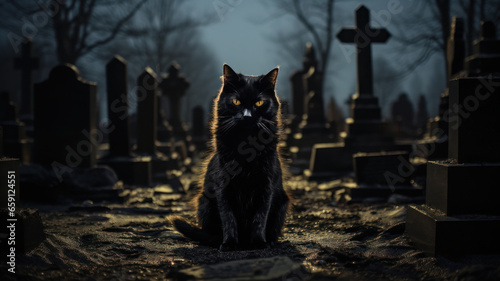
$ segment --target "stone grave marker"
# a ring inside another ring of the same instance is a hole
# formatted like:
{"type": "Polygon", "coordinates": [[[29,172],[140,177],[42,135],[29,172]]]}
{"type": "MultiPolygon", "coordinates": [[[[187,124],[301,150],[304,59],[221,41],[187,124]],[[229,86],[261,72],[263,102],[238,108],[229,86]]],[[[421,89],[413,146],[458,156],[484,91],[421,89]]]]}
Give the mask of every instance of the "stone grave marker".
{"type": "Polygon", "coordinates": [[[147,67],[139,76],[137,80],[137,98],[138,102],[137,109],[137,140],[136,153],[140,156],[144,156],[151,157],[152,164],[153,180],[161,181],[165,179],[167,170],[170,170],[178,168],[178,163],[173,161],[166,155],[157,149],[157,110],[158,86],[156,73],[151,68],[147,67]]]}
{"type": "Polygon", "coordinates": [[[186,127],[181,118],[181,99],[185,94],[190,84],[185,76],[179,74],[180,67],[177,63],[172,63],[168,70],[168,74],[166,78],[162,80],[160,87],[162,88],[163,95],[167,96],[170,102],[170,110],[169,123],[172,127],[174,137],[179,138],[177,139],[185,140],[187,136],[186,127]]]}
{"type": "MultiPolygon", "coordinates": [[[[449,132],[448,161],[428,161],[427,180],[426,205],[410,206],[407,211],[406,232],[416,246],[433,255],[446,254],[463,254],[496,253],[500,252],[500,209],[498,203],[499,193],[497,176],[500,172],[500,150],[498,144],[500,140],[500,113],[497,109],[500,105],[500,68],[489,64],[481,52],[489,49],[489,56],[494,61],[500,57],[499,48],[493,50],[492,46],[498,46],[500,41],[491,37],[482,37],[472,45],[476,53],[466,59],[471,65],[475,65],[479,68],[469,69],[463,75],[467,77],[455,77],[449,84],[449,102],[450,122],[448,128],[449,132]],[[492,73],[486,73],[480,69],[488,69],[492,73]],[[455,109],[464,108],[463,113],[455,109]]],[[[482,28],[488,30],[491,25],[482,23],[482,28]]]]}
{"type": "Polygon", "coordinates": [[[26,38],[22,44],[21,56],[14,60],[14,68],[21,70],[21,100],[20,117],[22,121],[27,122],[28,127],[32,127],[33,117],[33,78],[32,71],[39,68],[39,60],[37,57],[33,57],[33,42],[31,38],[26,38]]]}
{"type": "Polygon", "coordinates": [[[392,120],[395,124],[396,135],[399,137],[413,137],[415,134],[415,125],[414,120],[415,116],[412,102],[411,102],[406,93],[401,93],[396,101],[393,102],[391,109],[392,120]]]}
{"type": "MultiPolygon", "coordinates": [[[[449,90],[447,87],[440,97],[439,112],[437,116],[430,120],[427,125],[427,131],[423,139],[419,140],[416,145],[418,150],[428,159],[446,159],[448,152],[448,123],[443,116],[449,107],[449,90]]],[[[462,18],[454,17],[453,16],[450,28],[450,35],[447,41],[448,76],[447,81],[451,79],[462,75],[464,64],[465,53],[464,24],[462,18]]]]}
{"type": "Polygon", "coordinates": [[[306,46],[305,56],[303,62],[303,69],[296,72],[291,77],[293,93],[293,106],[295,116],[291,123],[292,131],[291,129],[292,136],[286,139],[289,145],[293,160],[291,167],[299,172],[308,167],[311,156],[312,146],[317,143],[331,142],[332,140],[328,126],[326,122],[325,113],[323,107],[323,103],[322,87],[319,80],[320,75],[317,69],[317,62],[314,48],[309,42],[306,46]]]}
{"type": "Polygon", "coordinates": [[[113,169],[119,178],[127,184],[151,185],[151,165],[150,158],[146,157],[137,157],[131,152],[129,110],[128,85],[127,62],[120,56],[116,55],[110,60],[106,66],[106,75],[108,114],[110,125],[113,129],[108,133],[109,143],[109,154],[100,159],[99,163],[109,166],[113,169]]]}
{"type": "Polygon", "coordinates": [[[12,101],[8,92],[0,92],[0,124],[3,128],[3,136],[4,138],[3,143],[5,156],[19,159],[22,163],[28,165],[31,161],[31,157],[32,141],[26,138],[25,124],[19,120],[18,112],[16,106],[12,101]]]}
{"type": "Polygon", "coordinates": [[[340,41],[346,43],[355,43],[356,47],[357,71],[356,93],[350,102],[350,118],[346,118],[346,133],[342,141],[335,143],[317,143],[313,148],[309,169],[304,173],[312,180],[336,176],[334,171],[348,170],[352,169],[352,155],[358,152],[401,151],[410,151],[411,145],[407,144],[398,144],[394,142],[393,131],[391,125],[381,121],[381,110],[378,104],[378,98],[373,95],[373,81],[371,51],[371,43],[384,43],[391,36],[385,28],[377,29],[370,26],[370,11],[362,5],[356,9],[356,26],[352,28],[343,28],[337,35],[340,41]]]}
{"type": "Polygon", "coordinates": [[[197,106],[193,108],[192,117],[192,125],[191,134],[193,143],[197,146],[197,150],[202,151],[206,149],[207,133],[207,124],[205,121],[205,114],[202,106],[197,106]]]}
{"type": "Polygon", "coordinates": [[[51,71],[49,77],[46,81],[36,84],[34,88],[34,162],[47,166],[62,165],[72,167],[95,167],[96,163],[97,143],[96,130],[97,122],[97,102],[96,83],[83,81],[76,67],[70,64],[64,64],[54,67],[51,71]]]}

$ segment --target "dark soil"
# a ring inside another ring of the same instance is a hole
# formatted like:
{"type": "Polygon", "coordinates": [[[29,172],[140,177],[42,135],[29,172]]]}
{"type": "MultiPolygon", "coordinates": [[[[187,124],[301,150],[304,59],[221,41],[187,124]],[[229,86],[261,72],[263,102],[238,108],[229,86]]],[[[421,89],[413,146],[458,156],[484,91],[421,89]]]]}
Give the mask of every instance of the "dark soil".
{"type": "Polygon", "coordinates": [[[155,280],[176,279],[178,270],[198,265],[213,264],[228,261],[266,257],[286,256],[303,265],[313,280],[500,280],[500,255],[448,257],[430,257],[414,247],[404,234],[405,206],[386,203],[368,204],[338,204],[333,200],[332,191],[324,190],[315,184],[296,178],[290,182],[294,203],[284,230],[284,235],[279,242],[270,249],[232,252],[220,252],[216,249],[198,245],[186,239],[173,230],[165,218],[172,213],[188,217],[194,215],[194,210],[188,203],[192,194],[188,193],[183,195],[158,193],[151,188],[135,188],[124,192],[125,203],[95,204],[91,202],[75,205],[32,205],[38,208],[44,222],[47,239],[35,249],[17,260],[17,280],[155,280]]]}

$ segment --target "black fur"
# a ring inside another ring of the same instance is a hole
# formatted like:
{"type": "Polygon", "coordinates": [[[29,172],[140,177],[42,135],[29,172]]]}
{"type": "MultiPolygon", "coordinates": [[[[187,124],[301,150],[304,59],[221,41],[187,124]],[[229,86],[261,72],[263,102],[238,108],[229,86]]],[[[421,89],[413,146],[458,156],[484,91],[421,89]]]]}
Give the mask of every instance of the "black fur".
{"type": "Polygon", "coordinates": [[[169,218],[174,227],[186,237],[208,245],[217,246],[223,251],[239,249],[264,248],[277,241],[284,223],[289,204],[289,198],[283,187],[283,174],[282,161],[278,146],[281,124],[280,103],[275,91],[278,67],[263,76],[249,76],[235,73],[226,63],[223,68],[223,84],[214,104],[211,123],[212,135],[212,152],[207,159],[205,166],[201,192],[197,199],[197,227],[178,217],[169,218]]]}

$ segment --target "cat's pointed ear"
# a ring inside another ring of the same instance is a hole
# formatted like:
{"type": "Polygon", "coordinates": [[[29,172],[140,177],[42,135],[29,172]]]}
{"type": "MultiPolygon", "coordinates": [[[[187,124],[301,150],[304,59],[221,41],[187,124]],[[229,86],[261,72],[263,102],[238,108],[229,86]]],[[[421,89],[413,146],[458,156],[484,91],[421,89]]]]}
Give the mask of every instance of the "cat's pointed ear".
{"type": "Polygon", "coordinates": [[[229,80],[239,79],[239,77],[235,72],[228,64],[224,63],[223,68],[223,81],[225,82],[229,80]]]}
{"type": "Polygon", "coordinates": [[[263,77],[260,79],[263,81],[265,81],[269,83],[274,87],[276,83],[278,75],[279,70],[279,66],[278,66],[272,70],[263,77]]]}

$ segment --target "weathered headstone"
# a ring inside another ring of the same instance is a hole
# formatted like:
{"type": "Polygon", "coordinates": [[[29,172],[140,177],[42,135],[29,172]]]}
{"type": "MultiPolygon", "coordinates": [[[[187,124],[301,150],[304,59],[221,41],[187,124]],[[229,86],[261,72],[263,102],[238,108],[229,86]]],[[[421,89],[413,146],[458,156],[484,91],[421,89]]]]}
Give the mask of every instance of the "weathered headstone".
{"type": "Polygon", "coordinates": [[[156,153],[156,144],[157,136],[156,132],[157,122],[157,79],[156,75],[151,68],[147,67],[141,75],[139,75],[137,82],[137,121],[138,125],[137,130],[137,145],[136,152],[141,153],[152,154],[156,153]]]}
{"type": "Polygon", "coordinates": [[[367,140],[371,142],[384,141],[390,141],[390,137],[388,134],[388,124],[381,122],[381,110],[378,104],[378,98],[373,95],[373,79],[372,66],[371,43],[385,43],[391,35],[385,28],[377,29],[370,27],[370,11],[362,5],[356,9],[356,27],[343,29],[337,34],[337,38],[344,43],[354,43],[356,46],[357,74],[356,87],[357,91],[352,101],[351,108],[351,117],[347,121],[347,137],[346,142],[352,143],[356,142],[366,144],[367,140]]]}
{"type": "Polygon", "coordinates": [[[193,143],[195,144],[198,150],[203,150],[206,148],[207,134],[207,125],[205,121],[204,122],[205,116],[205,114],[202,106],[197,106],[193,108],[193,109],[191,134],[193,143]]]}
{"type": "Polygon", "coordinates": [[[294,73],[291,78],[293,91],[294,107],[294,118],[291,123],[292,131],[291,129],[292,136],[287,140],[292,156],[294,159],[292,166],[300,171],[308,167],[311,155],[312,146],[317,143],[329,142],[333,140],[331,137],[329,127],[326,121],[324,110],[324,106],[321,81],[320,80],[321,76],[317,68],[318,62],[312,44],[307,43],[305,55],[303,62],[303,69],[294,73]]]}
{"type": "Polygon", "coordinates": [[[46,81],[36,84],[34,88],[34,162],[47,166],[59,167],[63,166],[76,167],[92,167],[96,166],[97,138],[97,102],[96,83],[83,81],[76,67],[70,64],[64,64],[54,67],[51,71],[49,77],[46,81]]]}
{"type": "Polygon", "coordinates": [[[300,125],[300,130],[303,135],[323,136],[328,135],[324,110],[324,105],[321,81],[320,80],[321,75],[318,70],[317,65],[318,63],[315,56],[315,50],[311,44],[308,44],[306,50],[306,60],[307,58],[309,69],[304,69],[305,91],[305,102],[304,100],[305,107],[302,121],[300,125]]]}
{"type": "Polygon", "coordinates": [[[371,48],[371,44],[385,42],[391,36],[386,29],[377,29],[370,27],[370,11],[362,5],[356,9],[356,27],[343,29],[337,34],[337,38],[343,43],[356,43],[357,72],[356,93],[350,102],[350,118],[346,118],[346,133],[341,143],[317,144],[313,147],[310,166],[306,174],[311,179],[319,179],[332,174],[334,170],[347,170],[352,169],[352,155],[358,152],[366,152],[410,150],[412,146],[394,143],[393,129],[389,124],[381,121],[381,109],[378,104],[378,98],[373,95],[373,82],[371,48]]]}
{"type": "Polygon", "coordinates": [[[33,42],[31,38],[26,38],[22,44],[22,52],[21,57],[16,58],[14,62],[14,68],[21,70],[21,105],[20,116],[22,121],[29,122],[28,126],[31,126],[33,119],[33,78],[32,71],[38,69],[39,65],[39,59],[33,56],[33,42]]]}
{"type": "Polygon", "coordinates": [[[401,93],[397,100],[393,102],[391,110],[392,120],[396,126],[396,135],[400,137],[409,137],[407,136],[413,137],[415,134],[414,111],[413,106],[411,102],[406,93],[401,93]]]}
{"type": "Polygon", "coordinates": [[[179,139],[184,140],[187,136],[185,124],[181,121],[181,99],[185,94],[190,84],[185,76],[179,74],[180,67],[177,63],[172,63],[168,71],[167,78],[163,79],[160,86],[164,95],[168,97],[170,106],[169,105],[170,110],[169,123],[172,127],[174,137],[179,139]]]}
{"type": "Polygon", "coordinates": [[[158,89],[157,76],[151,68],[147,67],[141,75],[139,75],[137,82],[137,98],[138,102],[137,109],[137,140],[136,153],[140,156],[144,156],[151,157],[153,175],[154,179],[164,178],[166,171],[173,168],[169,157],[157,150],[157,100],[158,96],[157,93],[158,89]],[[156,178],[155,173],[160,176],[156,178]]]}
{"type": "Polygon", "coordinates": [[[108,111],[108,117],[111,129],[108,135],[109,141],[109,154],[100,160],[99,163],[110,166],[116,172],[117,176],[127,184],[135,184],[150,185],[151,181],[151,163],[149,158],[145,157],[136,157],[131,153],[130,132],[128,92],[128,78],[126,61],[121,57],[117,55],[106,64],[107,97],[108,111]]]}
{"type": "MultiPolygon", "coordinates": [[[[428,161],[427,173],[426,204],[421,206],[410,206],[407,212],[406,232],[416,245],[431,254],[497,253],[500,251],[500,210],[497,200],[500,196],[500,191],[497,187],[497,176],[500,172],[500,150],[498,144],[500,140],[500,113],[497,109],[500,105],[500,69],[497,63],[496,67],[487,68],[490,72],[468,70],[465,75],[474,77],[457,78],[449,82],[449,129],[448,161],[428,161]]],[[[481,50],[491,50],[490,57],[500,57],[499,48],[494,51],[490,47],[500,44],[500,40],[490,38],[486,40],[482,39],[473,43],[476,53],[467,59],[469,62],[481,56],[481,50]]],[[[488,64],[484,59],[480,66],[488,64]]]]}
{"type": "Polygon", "coordinates": [[[427,107],[427,103],[424,95],[420,95],[419,98],[417,107],[416,120],[416,124],[419,134],[422,134],[426,128],[429,117],[429,115],[427,107]]]}
{"type": "Polygon", "coordinates": [[[0,124],[3,128],[5,154],[6,156],[20,159],[23,164],[29,164],[31,161],[31,155],[32,141],[26,138],[25,124],[19,120],[17,109],[16,105],[12,101],[8,92],[2,92],[0,95],[0,124]]]}

